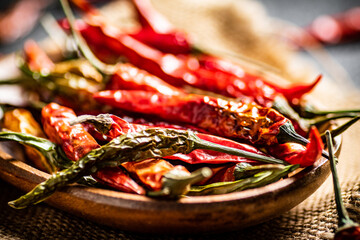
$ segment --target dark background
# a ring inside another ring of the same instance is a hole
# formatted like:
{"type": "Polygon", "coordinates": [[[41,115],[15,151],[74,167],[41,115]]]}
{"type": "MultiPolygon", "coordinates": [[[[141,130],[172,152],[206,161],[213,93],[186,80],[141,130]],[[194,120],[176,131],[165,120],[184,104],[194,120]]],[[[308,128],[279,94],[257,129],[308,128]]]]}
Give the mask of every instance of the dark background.
{"type": "MultiPolygon", "coordinates": [[[[315,1],[311,0],[304,0],[300,1],[294,0],[259,0],[266,8],[270,16],[282,19],[294,23],[299,26],[306,26],[314,20],[318,16],[324,14],[332,14],[345,11],[356,6],[360,6],[360,2],[357,0],[319,0],[315,1]]],[[[356,85],[360,88],[360,41],[352,42],[329,46],[325,47],[334,59],[345,68],[356,85]]],[[[40,40],[46,37],[46,33],[38,23],[31,32],[21,39],[13,43],[4,45],[0,45],[0,55],[12,52],[21,48],[25,39],[30,38],[37,40],[40,40]]],[[[53,3],[48,6],[46,10],[52,13],[56,17],[62,15],[61,9],[57,1],[53,1],[53,3]]],[[[7,5],[14,1],[10,0],[0,0],[0,9],[5,9],[7,5]]]]}

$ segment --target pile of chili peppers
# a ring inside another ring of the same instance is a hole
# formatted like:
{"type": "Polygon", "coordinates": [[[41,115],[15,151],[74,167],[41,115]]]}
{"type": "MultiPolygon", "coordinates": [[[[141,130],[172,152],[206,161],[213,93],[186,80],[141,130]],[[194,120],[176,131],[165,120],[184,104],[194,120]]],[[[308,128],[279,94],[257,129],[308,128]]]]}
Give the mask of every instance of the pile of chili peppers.
{"type": "Polygon", "coordinates": [[[50,178],[25,195],[9,203],[13,208],[23,208],[42,201],[61,187],[74,183],[110,188],[123,192],[172,199],[187,195],[221,194],[263,186],[286,177],[295,170],[313,165],[321,155],[329,157],[317,127],[337,118],[350,118],[350,121],[332,130],[332,135],[338,135],[359,119],[357,110],[335,111],[315,111],[305,104],[302,97],[311,91],[321,79],[321,75],[312,83],[281,87],[262,77],[248,72],[239,65],[194,49],[188,36],[172,27],[170,23],[152,8],[149,1],[132,0],[142,27],[136,32],[129,33],[110,25],[100,13],[85,0],[72,1],[85,15],[83,19],[75,21],[67,1],[61,0],[67,18],[59,21],[60,26],[74,38],[83,57],[55,62],[33,41],[26,42],[19,64],[24,75],[19,79],[9,81],[23,86],[32,98],[28,105],[22,108],[15,106],[3,106],[4,115],[0,140],[13,140],[25,145],[29,160],[37,167],[52,174],[50,178]],[[123,59],[127,61],[110,65],[114,59],[123,59]],[[193,89],[202,89],[202,94],[195,94],[193,89]]]}

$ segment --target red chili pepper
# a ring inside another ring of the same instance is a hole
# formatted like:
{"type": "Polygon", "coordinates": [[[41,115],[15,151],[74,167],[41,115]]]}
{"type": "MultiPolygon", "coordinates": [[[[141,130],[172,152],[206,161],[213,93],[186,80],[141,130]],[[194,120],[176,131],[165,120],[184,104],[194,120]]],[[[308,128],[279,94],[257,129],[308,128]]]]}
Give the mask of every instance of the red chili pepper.
{"type": "Polygon", "coordinates": [[[143,43],[113,27],[109,27],[106,22],[93,16],[88,16],[86,23],[79,21],[76,26],[91,47],[96,51],[96,46],[102,46],[112,50],[115,55],[125,56],[130,63],[153,74],[174,86],[181,86],[188,85],[205,90],[211,91],[231,97],[241,98],[248,97],[256,101],[263,106],[271,106],[276,96],[283,94],[287,97],[290,102],[294,99],[292,92],[297,91],[296,98],[299,98],[313,88],[315,84],[304,85],[300,87],[294,86],[287,88],[282,88],[278,86],[276,91],[273,84],[258,76],[250,74],[240,67],[230,62],[206,55],[195,56],[166,54],[143,43]],[[287,94],[288,90],[291,93],[287,94]],[[231,67],[224,67],[226,65],[231,67]]]}
{"type": "MultiPolygon", "coordinates": [[[[151,2],[147,0],[132,0],[133,4],[138,15],[139,21],[142,27],[138,31],[134,33],[129,33],[129,35],[142,42],[159,50],[163,52],[175,54],[186,54],[191,52],[191,45],[189,40],[185,33],[179,31],[173,28],[171,24],[160,14],[153,8],[151,2]]],[[[101,18],[101,15],[98,10],[91,5],[88,1],[84,0],[71,0],[74,4],[88,15],[92,15],[94,17],[101,18]]]]}
{"type": "MultiPolygon", "coordinates": [[[[79,124],[72,126],[70,126],[69,122],[78,116],[72,110],[54,103],[46,105],[42,110],[42,120],[44,131],[52,142],[60,145],[69,159],[76,161],[78,160],[92,150],[100,147],[93,137],[79,124]]],[[[145,194],[145,190],[137,184],[119,168],[110,170],[108,169],[98,171],[93,176],[105,183],[108,183],[112,186],[116,185],[116,188],[126,192],[131,192],[141,194],[145,194]],[[111,174],[111,178],[108,174],[107,173],[111,174]]]]}
{"type": "Polygon", "coordinates": [[[130,64],[119,64],[116,72],[112,76],[106,88],[112,90],[124,89],[125,90],[144,90],[148,91],[157,92],[167,95],[173,95],[182,94],[183,91],[173,86],[168,84],[155,76],[150,74],[144,70],[142,70],[130,64]]]}
{"type": "Polygon", "coordinates": [[[54,67],[54,63],[39,46],[32,40],[27,40],[24,46],[25,59],[27,63],[30,70],[34,72],[43,72],[45,71],[50,72],[54,67]]]}
{"type": "Polygon", "coordinates": [[[94,98],[101,103],[125,110],[141,113],[155,115],[165,120],[188,123],[196,126],[214,134],[226,137],[242,139],[254,144],[260,144],[270,145],[278,142],[277,136],[280,132],[279,127],[290,121],[272,108],[265,108],[253,103],[234,102],[214,97],[189,94],[185,95],[167,96],[161,94],[143,91],[133,91],[119,90],[117,91],[105,91],[94,94],[94,98]]]}
{"type": "Polygon", "coordinates": [[[240,71],[235,72],[228,71],[226,68],[222,71],[209,68],[209,61],[213,61],[216,66],[219,61],[226,62],[223,60],[205,55],[198,57],[187,55],[177,56],[170,54],[165,54],[140,42],[128,35],[121,33],[109,33],[110,29],[105,33],[101,26],[91,25],[81,30],[81,32],[90,45],[106,44],[108,48],[112,49],[114,53],[125,56],[134,65],[149,72],[175,86],[181,86],[188,85],[205,90],[210,91],[230,97],[241,98],[249,97],[262,106],[272,106],[275,97],[282,94],[287,98],[289,102],[293,101],[294,97],[300,98],[314,87],[318,81],[308,85],[292,86],[289,88],[283,88],[275,85],[258,76],[247,73],[244,69],[229,62],[226,64],[236,67],[243,72],[242,76],[238,74],[240,71]],[[291,94],[296,90],[296,95],[291,94]]]}
{"type": "Polygon", "coordinates": [[[269,153],[274,156],[282,159],[292,164],[300,164],[301,167],[305,167],[313,165],[316,160],[321,156],[323,147],[323,143],[321,137],[319,133],[315,127],[311,128],[309,137],[310,141],[306,147],[296,143],[287,143],[275,145],[268,147],[269,153]]]}
{"type": "MultiPolygon", "coordinates": [[[[158,127],[162,128],[165,125],[158,125],[154,124],[150,126],[130,123],[114,115],[90,116],[82,121],[89,122],[91,123],[86,126],[90,134],[100,141],[109,141],[123,134],[130,132],[142,130],[150,128],[158,127]],[[100,133],[96,128],[93,123],[99,119],[104,120],[106,117],[108,122],[112,122],[110,126],[106,128],[107,133],[100,133]]],[[[171,156],[164,157],[165,159],[174,160],[179,160],[191,164],[219,164],[232,162],[235,163],[246,162],[252,164],[258,164],[258,162],[244,158],[219,152],[208,150],[197,149],[188,154],[184,154],[178,153],[171,156]]],[[[252,146],[243,143],[239,143],[228,139],[212,135],[200,133],[195,134],[201,139],[211,142],[230,147],[240,149],[246,151],[262,155],[266,155],[256,148],[252,146]]],[[[168,124],[167,123],[166,128],[178,128],[180,127],[168,124]]]]}
{"type": "Polygon", "coordinates": [[[298,32],[289,31],[290,35],[287,34],[294,43],[301,47],[311,46],[315,46],[319,44],[336,44],[349,41],[360,39],[360,7],[355,7],[346,11],[332,15],[322,15],[316,18],[309,26],[304,29],[304,31],[298,32]]]}

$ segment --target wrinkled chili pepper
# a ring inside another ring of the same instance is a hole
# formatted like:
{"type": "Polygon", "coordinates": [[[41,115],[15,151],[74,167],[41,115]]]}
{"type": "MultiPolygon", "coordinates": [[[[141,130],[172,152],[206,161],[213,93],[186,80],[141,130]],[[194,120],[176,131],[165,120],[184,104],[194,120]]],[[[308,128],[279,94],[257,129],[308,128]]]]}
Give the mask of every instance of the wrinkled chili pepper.
{"type": "Polygon", "coordinates": [[[341,190],[339,181],[336,166],[336,161],[334,155],[334,147],[332,141],[332,135],[328,129],[325,134],[326,136],[326,140],[328,148],[329,148],[330,164],[333,180],[333,184],[335,196],[336,207],[338,215],[338,228],[336,231],[334,239],[337,240],[345,240],[349,239],[358,240],[360,239],[360,225],[351,220],[345,207],[342,198],[341,194],[341,190]]]}
{"type": "MultiPolygon", "coordinates": [[[[158,125],[154,124],[150,126],[130,123],[114,115],[106,114],[101,114],[97,116],[85,115],[79,117],[71,122],[71,124],[78,123],[90,123],[90,126],[87,126],[87,129],[92,136],[101,141],[109,141],[123,134],[136,131],[157,127],[164,128],[164,126],[165,125],[158,125]]],[[[209,150],[197,149],[188,154],[177,153],[173,155],[164,157],[165,159],[174,160],[179,160],[191,164],[217,164],[233,162],[237,163],[240,162],[245,162],[255,164],[259,164],[259,162],[237,156],[230,155],[225,153],[217,152],[209,150]]],[[[239,149],[261,155],[266,155],[254,147],[246,144],[240,143],[224,138],[212,135],[200,133],[195,133],[200,139],[226,146],[239,149]]],[[[165,127],[170,128],[179,129],[178,126],[173,126],[168,124],[165,127]]]]}
{"type": "MultiPolygon", "coordinates": [[[[57,144],[61,145],[67,157],[73,161],[77,161],[83,157],[92,150],[100,147],[93,137],[79,124],[72,126],[68,123],[73,119],[77,117],[72,110],[54,103],[51,103],[44,107],[42,111],[42,116],[43,128],[50,140],[57,144]]],[[[94,178],[99,180],[104,183],[106,183],[119,190],[127,192],[131,192],[141,194],[145,193],[144,189],[141,187],[129,177],[119,168],[115,169],[110,169],[100,170],[93,174],[94,178]],[[107,173],[111,174],[111,176],[105,174],[107,173]]]]}
{"type": "MultiPolygon", "coordinates": [[[[247,73],[245,75],[245,70],[237,66],[241,71],[242,75],[231,71],[227,71],[227,67],[222,71],[208,68],[200,58],[189,55],[184,55],[178,56],[171,54],[166,54],[140,42],[129,35],[125,34],[114,28],[106,28],[106,22],[94,16],[88,16],[87,23],[79,22],[76,26],[72,26],[79,30],[90,46],[104,45],[104,44],[116,54],[125,56],[132,64],[149,72],[171,84],[177,86],[181,86],[188,85],[202,89],[217,92],[215,93],[232,92],[226,96],[235,97],[249,97],[264,106],[268,106],[272,104],[276,96],[280,94],[267,82],[263,78],[247,73]]],[[[286,94],[291,103],[294,97],[298,98],[309,91],[316,84],[309,84],[310,87],[304,86],[296,86],[289,89],[283,89],[277,85],[277,90],[286,94]],[[285,93],[295,88],[297,91],[297,96],[285,93]]],[[[202,55],[208,62],[218,58],[202,55]]],[[[228,63],[228,65],[235,66],[235,64],[228,63]]],[[[69,11],[64,12],[69,16],[69,11]]]]}
{"type": "MultiPolygon", "coordinates": [[[[20,109],[13,109],[15,110],[6,111],[3,118],[3,123],[2,127],[12,131],[23,133],[31,134],[37,137],[45,138],[45,135],[42,130],[40,126],[29,111],[25,109],[20,109]]],[[[50,173],[56,172],[56,168],[53,163],[54,162],[49,161],[45,158],[43,154],[31,147],[25,146],[25,150],[26,154],[31,161],[41,170],[46,171],[50,173]]]]}
{"type": "MultiPolygon", "coordinates": [[[[140,113],[156,115],[166,120],[180,122],[188,123],[204,129],[211,133],[221,136],[246,140],[252,144],[265,145],[270,145],[284,141],[289,142],[289,132],[281,131],[281,129],[290,131],[293,135],[292,138],[298,137],[292,128],[289,120],[273,109],[261,107],[254,103],[247,103],[228,101],[223,99],[192,94],[175,96],[166,96],[161,94],[143,91],[131,91],[119,90],[117,91],[104,91],[94,94],[94,98],[98,101],[114,107],[140,113]]],[[[304,141],[302,137],[299,138],[305,146],[309,141],[304,141]]]]}

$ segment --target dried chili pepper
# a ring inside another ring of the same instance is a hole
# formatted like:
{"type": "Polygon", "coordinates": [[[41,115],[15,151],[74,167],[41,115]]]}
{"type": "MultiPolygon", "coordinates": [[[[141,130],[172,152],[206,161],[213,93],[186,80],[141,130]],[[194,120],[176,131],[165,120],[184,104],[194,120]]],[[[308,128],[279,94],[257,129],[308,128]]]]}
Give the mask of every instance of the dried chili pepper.
{"type": "MultiPolygon", "coordinates": [[[[92,150],[101,147],[92,136],[79,124],[72,126],[68,123],[73,119],[77,117],[73,110],[54,103],[51,103],[44,107],[42,111],[42,121],[44,130],[50,140],[60,145],[69,159],[76,161],[83,157],[92,150]]],[[[93,175],[95,179],[97,179],[104,183],[107,183],[119,190],[141,194],[145,193],[144,189],[137,184],[119,168],[110,170],[106,169],[104,171],[109,173],[112,176],[107,175],[100,170],[93,175]]]]}
{"type": "MultiPolygon", "coordinates": [[[[101,141],[109,141],[123,134],[155,127],[166,128],[179,129],[179,127],[168,124],[169,125],[159,125],[153,124],[150,126],[130,123],[114,115],[106,114],[101,114],[96,116],[88,115],[83,115],[72,121],[71,124],[82,123],[90,123],[87,129],[92,136],[101,141]]],[[[246,162],[256,164],[259,162],[237,156],[235,156],[220,152],[216,152],[208,150],[198,149],[188,154],[177,153],[173,155],[164,157],[165,159],[174,160],[179,160],[191,164],[217,164],[233,162],[237,163],[240,162],[246,162]]],[[[266,155],[254,147],[246,144],[240,143],[224,138],[212,135],[200,133],[195,133],[200,139],[225,146],[239,149],[261,155],[266,155]]]]}
{"type": "MultiPolygon", "coordinates": [[[[175,86],[181,86],[188,85],[222,94],[229,91],[235,94],[226,96],[237,97],[249,97],[257,101],[260,105],[267,106],[271,105],[275,97],[280,94],[261,77],[245,73],[245,70],[237,66],[238,72],[229,71],[225,68],[221,71],[212,69],[207,67],[200,58],[193,56],[176,56],[172,54],[166,54],[140,42],[129,35],[127,35],[113,28],[106,28],[106,22],[96,17],[88,17],[87,22],[74,27],[72,11],[63,4],[64,11],[68,18],[73,33],[80,32],[87,41],[90,46],[105,45],[116,54],[123,55],[134,65],[149,72],[175,86]]],[[[315,85],[309,84],[310,88],[304,85],[300,87],[295,86],[288,89],[283,89],[277,86],[277,90],[284,92],[296,88],[298,95],[287,94],[290,102],[294,97],[299,98],[315,85]]],[[[216,58],[205,55],[203,57],[208,61],[213,61],[215,66],[219,66],[217,60],[211,60],[216,58]]],[[[236,64],[228,63],[233,68],[236,64]]]]}
{"type": "Polygon", "coordinates": [[[305,145],[309,142],[296,133],[293,129],[289,120],[273,109],[269,108],[265,108],[253,103],[234,102],[208,96],[194,95],[194,94],[174,96],[167,96],[156,93],[141,91],[119,91],[104,91],[94,94],[94,98],[100,102],[118,108],[141,113],[155,115],[167,120],[188,123],[204,129],[211,133],[222,136],[241,139],[245,140],[253,144],[264,145],[294,141],[305,145]]]}
{"type": "Polygon", "coordinates": [[[82,158],[77,161],[70,167],[53,175],[48,179],[34,188],[33,190],[16,200],[9,202],[9,205],[15,208],[23,208],[42,201],[55,192],[57,188],[62,187],[74,182],[83,176],[91,174],[97,171],[97,164],[103,162],[108,166],[117,166],[125,162],[132,161],[138,161],[153,158],[157,158],[172,155],[176,153],[182,153],[186,154],[196,149],[206,149],[225,152],[231,154],[242,156],[258,160],[263,159],[284,164],[287,164],[280,160],[274,159],[228,147],[219,145],[199,139],[193,132],[180,130],[162,129],[149,129],[138,132],[134,132],[123,135],[98,148],[92,150],[82,158]]]}
{"type": "MultiPolygon", "coordinates": [[[[27,133],[33,135],[37,137],[46,138],[40,126],[33,117],[31,113],[27,110],[18,108],[10,111],[6,111],[3,118],[3,125],[2,127],[12,131],[23,133],[27,133]]],[[[53,162],[49,161],[39,152],[30,147],[25,146],[25,150],[26,154],[31,161],[35,164],[35,166],[42,170],[47,172],[52,173],[56,171],[56,167],[54,166],[53,162]]]]}
{"type": "Polygon", "coordinates": [[[336,167],[336,163],[334,155],[334,149],[332,141],[332,136],[330,131],[326,131],[326,135],[327,145],[329,149],[329,153],[330,159],[329,157],[330,164],[333,180],[334,189],[336,205],[338,216],[338,228],[335,234],[334,240],[344,240],[349,239],[360,240],[360,225],[351,220],[344,206],[341,195],[341,190],[336,167]]]}

